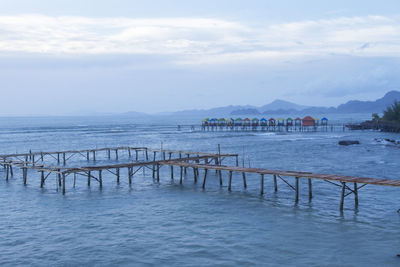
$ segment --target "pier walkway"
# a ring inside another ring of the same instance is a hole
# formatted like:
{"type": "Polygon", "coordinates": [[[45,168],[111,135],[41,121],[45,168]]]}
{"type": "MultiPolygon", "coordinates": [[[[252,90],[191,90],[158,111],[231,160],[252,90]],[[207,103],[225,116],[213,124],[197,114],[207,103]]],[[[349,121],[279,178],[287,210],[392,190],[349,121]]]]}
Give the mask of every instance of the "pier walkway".
{"type": "Polygon", "coordinates": [[[132,147],[126,146],[80,150],[72,150],[49,152],[32,152],[0,155],[0,165],[5,169],[5,179],[7,180],[15,174],[13,168],[18,168],[22,170],[23,184],[27,184],[28,169],[40,172],[40,187],[44,186],[46,181],[51,174],[55,174],[58,186],[62,189],[62,193],[66,194],[66,180],[68,176],[73,175],[74,187],[78,175],[87,177],[87,185],[91,186],[91,181],[97,181],[101,189],[103,185],[103,170],[114,175],[118,184],[120,182],[121,170],[126,168],[130,185],[133,177],[139,170],[146,168],[151,169],[153,178],[160,182],[160,167],[165,166],[170,166],[171,179],[174,179],[174,167],[178,167],[180,171],[179,176],[181,185],[184,174],[192,168],[194,181],[196,184],[200,176],[200,169],[203,170],[203,176],[202,187],[205,188],[209,170],[214,170],[218,173],[220,185],[223,185],[222,172],[228,172],[229,176],[228,185],[228,190],[231,191],[232,185],[232,172],[242,173],[243,187],[247,188],[246,173],[260,174],[260,194],[264,194],[264,183],[265,175],[270,176],[274,183],[274,191],[278,190],[278,179],[295,191],[295,201],[299,202],[299,179],[308,179],[308,196],[310,201],[313,197],[312,180],[322,180],[341,188],[340,210],[343,210],[345,197],[353,194],[356,208],[358,204],[358,190],[368,185],[375,185],[400,187],[400,180],[345,176],[344,175],[324,174],[305,172],[238,167],[238,154],[197,152],[176,150],[154,149],[143,147],[132,147]],[[96,165],[88,161],[96,162],[96,157],[101,157],[107,160],[113,159],[118,160],[121,155],[128,162],[96,165]],[[86,161],[85,165],[82,161],[74,162],[74,166],[66,166],[67,162],[74,156],[80,156],[86,161]],[[234,165],[222,165],[223,161],[229,158],[234,158],[234,165]],[[289,183],[288,178],[294,178],[294,184],[289,183]],[[121,151],[126,153],[120,155],[121,151]]]}

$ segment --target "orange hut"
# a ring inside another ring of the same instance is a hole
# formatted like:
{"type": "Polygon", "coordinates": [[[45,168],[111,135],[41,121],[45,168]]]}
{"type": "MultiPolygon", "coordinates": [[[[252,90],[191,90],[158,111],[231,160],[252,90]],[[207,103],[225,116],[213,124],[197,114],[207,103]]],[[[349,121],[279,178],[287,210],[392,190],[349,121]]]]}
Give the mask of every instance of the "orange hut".
{"type": "Polygon", "coordinates": [[[302,122],[301,118],[297,117],[295,120],[295,126],[301,126],[302,122]]]}
{"type": "Polygon", "coordinates": [[[313,123],[315,123],[314,118],[311,117],[311,116],[307,116],[303,118],[302,121],[303,126],[312,126],[316,125],[313,123]]]}

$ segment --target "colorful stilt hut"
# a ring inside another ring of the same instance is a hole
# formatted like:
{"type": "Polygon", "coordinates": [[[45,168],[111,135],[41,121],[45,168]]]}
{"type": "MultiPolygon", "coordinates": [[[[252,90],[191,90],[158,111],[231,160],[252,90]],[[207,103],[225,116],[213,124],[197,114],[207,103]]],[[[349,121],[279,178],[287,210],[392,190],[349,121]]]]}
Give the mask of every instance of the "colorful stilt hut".
{"type": "Polygon", "coordinates": [[[270,118],[269,121],[269,126],[275,126],[276,124],[276,120],[274,118],[270,118]]]}
{"type": "Polygon", "coordinates": [[[243,126],[250,126],[250,119],[249,118],[245,118],[243,122],[243,126]]]}
{"type": "Polygon", "coordinates": [[[211,119],[210,120],[210,126],[216,126],[217,124],[218,119],[214,118],[213,118],[211,119]]]}
{"type": "Polygon", "coordinates": [[[302,124],[304,127],[313,126],[315,125],[315,123],[314,119],[310,116],[307,116],[302,119],[302,124]]]}
{"type": "Polygon", "coordinates": [[[242,126],[242,119],[240,118],[236,118],[235,121],[234,125],[237,126],[242,126]]]}
{"type": "Polygon", "coordinates": [[[228,118],[226,121],[227,126],[234,126],[234,119],[232,118],[228,118]]]}
{"type": "Polygon", "coordinates": [[[278,126],[284,126],[284,119],[282,118],[278,118],[278,126]]]}
{"type": "Polygon", "coordinates": [[[327,126],[328,124],[328,119],[325,117],[321,119],[321,125],[323,126],[327,126]]]}
{"type": "Polygon", "coordinates": [[[314,125],[317,126],[319,125],[319,119],[315,117],[314,118],[314,125]]]}
{"type": "Polygon", "coordinates": [[[226,120],[224,118],[220,118],[218,121],[218,125],[221,126],[221,127],[226,125],[226,120]]]}
{"type": "Polygon", "coordinates": [[[302,124],[302,119],[298,117],[295,119],[295,126],[299,126],[299,128],[302,124]]]}
{"type": "Polygon", "coordinates": [[[202,119],[202,126],[208,126],[209,124],[209,118],[206,118],[202,119]]]}
{"type": "Polygon", "coordinates": [[[293,126],[293,119],[289,117],[289,118],[286,119],[286,126],[293,126]]]}
{"type": "Polygon", "coordinates": [[[255,127],[259,126],[259,119],[257,118],[253,118],[252,121],[252,126],[255,127]]]}
{"type": "Polygon", "coordinates": [[[261,118],[260,121],[260,125],[263,126],[268,126],[267,120],[265,118],[261,118]]]}

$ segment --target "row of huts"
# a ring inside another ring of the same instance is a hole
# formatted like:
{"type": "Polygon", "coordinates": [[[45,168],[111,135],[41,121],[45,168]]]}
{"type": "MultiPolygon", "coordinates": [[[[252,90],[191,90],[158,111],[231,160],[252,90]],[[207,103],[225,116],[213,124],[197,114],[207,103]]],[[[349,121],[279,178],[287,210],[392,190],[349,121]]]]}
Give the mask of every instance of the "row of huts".
{"type": "Polygon", "coordinates": [[[262,118],[261,119],[255,118],[251,119],[247,118],[242,119],[242,118],[229,118],[227,119],[223,118],[217,119],[219,118],[206,118],[202,120],[202,126],[251,126],[255,127],[260,126],[301,126],[305,127],[312,126],[328,126],[328,119],[324,117],[320,121],[318,118],[314,118],[310,116],[307,116],[303,118],[297,118],[293,119],[289,117],[288,119],[280,118],[276,119],[272,118],[268,119],[262,118]]]}

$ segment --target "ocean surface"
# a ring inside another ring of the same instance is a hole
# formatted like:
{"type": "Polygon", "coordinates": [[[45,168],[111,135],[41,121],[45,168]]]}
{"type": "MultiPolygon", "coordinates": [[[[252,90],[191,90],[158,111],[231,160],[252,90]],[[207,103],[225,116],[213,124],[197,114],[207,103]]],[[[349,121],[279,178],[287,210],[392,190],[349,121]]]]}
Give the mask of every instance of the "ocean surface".
{"type": "MultiPolygon", "coordinates": [[[[359,207],[355,210],[353,194],[346,197],[343,213],[339,211],[340,188],[323,181],[313,181],[313,200],[309,202],[306,181],[300,180],[300,201],[295,205],[293,191],[283,181],[278,181],[278,192],[274,193],[272,177],[265,176],[265,195],[259,196],[259,175],[247,175],[248,189],[243,188],[241,174],[234,174],[231,193],[227,189],[228,174],[223,172],[224,186],[220,187],[217,175],[212,170],[209,174],[205,191],[201,187],[201,183],[194,184],[191,169],[180,186],[179,179],[171,180],[168,167],[163,167],[159,184],[152,179],[150,169],[136,173],[129,186],[126,170],[121,170],[121,182],[118,186],[114,175],[103,172],[103,189],[93,180],[91,187],[87,186],[85,177],[79,177],[74,188],[71,176],[67,181],[67,191],[65,196],[57,189],[55,176],[50,176],[42,190],[40,186],[40,173],[29,171],[27,187],[22,184],[22,172],[16,169],[13,177],[6,183],[4,169],[0,169],[0,265],[65,266],[83,265],[92,266],[314,266],[400,266],[400,226],[400,188],[368,185],[359,190],[359,207]]],[[[177,125],[198,124],[198,120],[165,118],[145,119],[107,116],[93,117],[0,118],[0,153],[98,148],[127,145],[190,151],[216,152],[219,143],[223,153],[240,153],[240,165],[275,169],[305,171],[381,178],[400,179],[400,146],[374,140],[386,138],[400,140],[400,136],[395,134],[364,131],[289,133],[249,132],[210,132],[192,131],[188,125],[177,131],[177,125]],[[359,140],[361,145],[339,146],[338,140],[359,140]]],[[[337,122],[362,120],[370,115],[344,116],[332,119],[337,122]]],[[[85,159],[73,156],[68,163],[72,166],[89,164],[85,159]]],[[[90,164],[115,163],[99,153],[96,161],[90,164]]],[[[120,155],[119,162],[133,161],[125,154],[120,155]]],[[[234,164],[234,160],[227,160],[223,164],[234,164]]]]}

